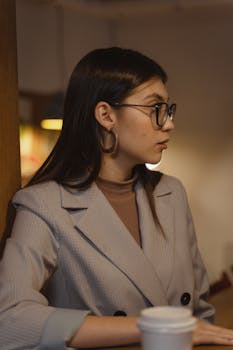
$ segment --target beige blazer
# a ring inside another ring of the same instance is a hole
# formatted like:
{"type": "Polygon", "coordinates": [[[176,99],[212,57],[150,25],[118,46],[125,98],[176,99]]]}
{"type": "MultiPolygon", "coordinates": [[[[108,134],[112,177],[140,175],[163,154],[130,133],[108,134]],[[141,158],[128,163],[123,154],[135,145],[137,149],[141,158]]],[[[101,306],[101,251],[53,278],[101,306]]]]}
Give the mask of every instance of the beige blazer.
{"type": "Polygon", "coordinates": [[[8,240],[3,260],[0,266],[0,322],[4,320],[4,325],[0,331],[0,349],[14,349],[14,344],[21,344],[23,349],[65,349],[65,343],[79,327],[88,312],[97,315],[112,315],[116,314],[139,315],[141,308],[157,305],[173,305],[189,307],[197,317],[213,320],[214,308],[207,303],[208,287],[208,279],[198,249],[192,220],[185,191],[181,183],[175,178],[163,175],[153,194],[157,215],[165,233],[161,233],[155,225],[145,191],[140,182],[136,186],[136,197],[139,214],[139,223],[142,240],[142,248],[140,248],[98,187],[94,183],[89,189],[81,191],[70,191],[52,181],[23,189],[15,195],[13,202],[18,211],[12,233],[12,238],[8,240]]]}

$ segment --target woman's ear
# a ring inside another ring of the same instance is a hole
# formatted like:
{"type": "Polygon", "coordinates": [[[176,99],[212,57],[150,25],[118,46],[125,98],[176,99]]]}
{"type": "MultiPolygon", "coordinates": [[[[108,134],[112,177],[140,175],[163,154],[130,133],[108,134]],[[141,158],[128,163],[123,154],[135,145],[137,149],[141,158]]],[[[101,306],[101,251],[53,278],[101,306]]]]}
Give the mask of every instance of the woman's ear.
{"type": "Polygon", "coordinates": [[[96,119],[102,127],[109,131],[110,130],[114,127],[115,123],[115,117],[112,108],[107,102],[101,101],[99,102],[98,102],[95,108],[95,117],[96,119]]]}

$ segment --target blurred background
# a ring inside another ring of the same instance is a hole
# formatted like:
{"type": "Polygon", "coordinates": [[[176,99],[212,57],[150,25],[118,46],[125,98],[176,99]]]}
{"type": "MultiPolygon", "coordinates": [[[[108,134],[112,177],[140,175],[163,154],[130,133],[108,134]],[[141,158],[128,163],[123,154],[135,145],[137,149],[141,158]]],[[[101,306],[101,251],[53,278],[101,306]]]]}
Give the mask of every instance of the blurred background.
{"type": "Polygon", "coordinates": [[[21,166],[23,183],[25,183],[46,158],[59,134],[59,130],[44,129],[41,124],[42,120],[51,116],[61,118],[61,108],[68,79],[75,65],[83,55],[94,48],[112,46],[119,46],[136,49],[158,61],[168,73],[169,78],[168,87],[171,101],[176,101],[178,108],[175,122],[176,130],[158,170],[179,177],[186,187],[196,227],[200,249],[208,271],[211,282],[218,280],[223,272],[233,265],[233,93],[232,89],[233,73],[233,1],[215,0],[163,0],[16,0],[16,7],[19,97],[21,166]]]}

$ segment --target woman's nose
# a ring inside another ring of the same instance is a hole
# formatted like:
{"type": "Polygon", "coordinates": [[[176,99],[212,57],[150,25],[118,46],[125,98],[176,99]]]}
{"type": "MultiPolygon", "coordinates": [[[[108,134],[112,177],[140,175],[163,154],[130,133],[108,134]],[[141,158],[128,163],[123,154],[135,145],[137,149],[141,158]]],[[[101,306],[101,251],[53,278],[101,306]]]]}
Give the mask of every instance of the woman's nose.
{"type": "Polygon", "coordinates": [[[175,128],[174,121],[169,117],[168,117],[165,123],[162,128],[162,130],[166,131],[170,131],[174,129],[175,128]]]}

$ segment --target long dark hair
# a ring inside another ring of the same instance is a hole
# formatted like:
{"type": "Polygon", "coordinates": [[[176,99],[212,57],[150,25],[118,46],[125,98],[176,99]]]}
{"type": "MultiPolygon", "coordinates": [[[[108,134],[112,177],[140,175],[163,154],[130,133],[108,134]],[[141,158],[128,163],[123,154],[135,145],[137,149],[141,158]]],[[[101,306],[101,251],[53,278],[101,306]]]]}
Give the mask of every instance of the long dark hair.
{"type": "MultiPolygon", "coordinates": [[[[97,177],[99,173],[101,164],[101,127],[94,116],[94,111],[96,104],[100,101],[105,101],[111,104],[120,102],[128,96],[132,90],[153,77],[157,77],[165,83],[167,79],[167,75],[164,71],[155,61],[136,51],[117,47],[97,49],[85,55],[76,66],[70,78],[64,103],[63,126],[57,142],[47,159],[30,181],[28,185],[50,180],[54,180],[60,184],[81,189],[90,185],[97,177]]],[[[147,174],[146,169],[144,165],[138,165],[137,167],[140,174],[147,174]]]]}

